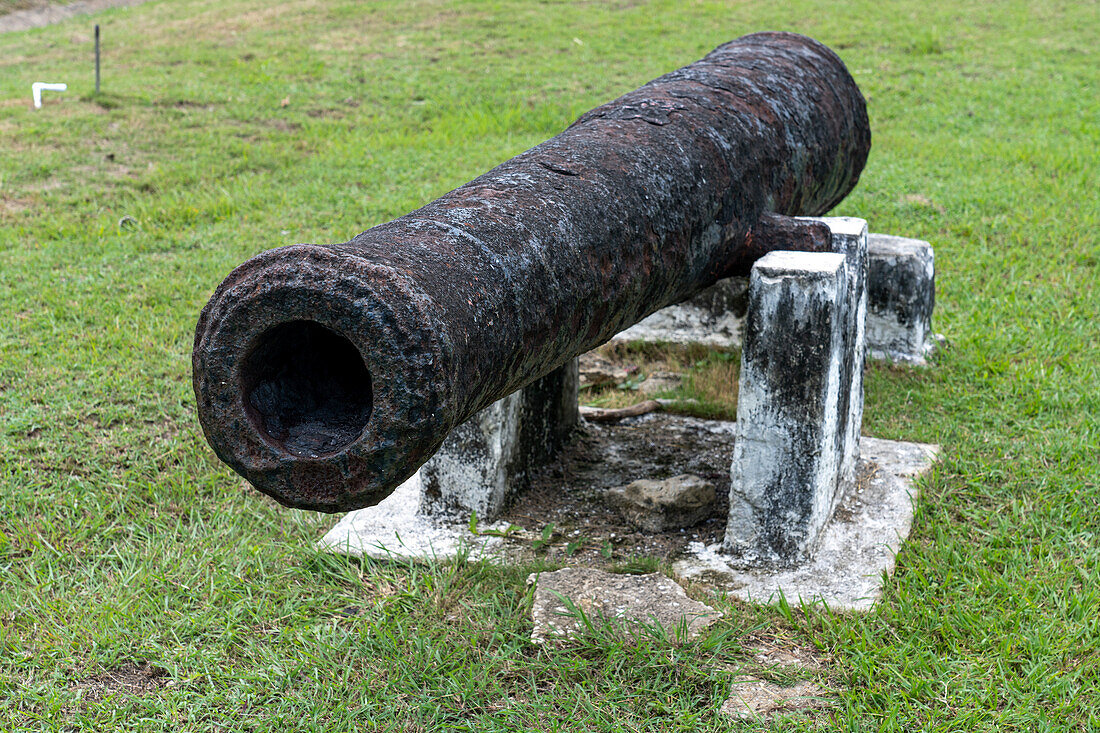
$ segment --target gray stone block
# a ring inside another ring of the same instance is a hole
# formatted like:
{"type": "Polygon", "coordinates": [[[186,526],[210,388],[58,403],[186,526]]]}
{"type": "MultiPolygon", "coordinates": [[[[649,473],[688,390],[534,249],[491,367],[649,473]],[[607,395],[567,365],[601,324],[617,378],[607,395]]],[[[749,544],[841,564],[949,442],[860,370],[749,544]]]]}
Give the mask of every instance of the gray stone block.
{"type": "Polygon", "coordinates": [[[792,567],[747,567],[730,561],[719,544],[691,543],[685,556],[672,565],[677,577],[711,586],[748,602],[774,604],[785,598],[789,603],[823,601],[834,610],[868,611],[883,593],[883,579],[892,575],[895,559],[910,531],[914,506],[920,490],[919,477],[928,475],[939,452],[939,446],[876,439],[864,436],[859,480],[856,485],[847,487],[834,515],[822,532],[814,555],[808,562],[792,567]]]}
{"type": "Polygon", "coordinates": [[[481,519],[492,520],[500,513],[514,494],[526,487],[530,472],[547,462],[564,442],[578,421],[578,375],[576,359],[511,395],[494,403],[452,431],[436,454],[420,468],[425,500],[423,512],[454,510],[475,511],[481,519]]]}
{"type": "Polygon", "coordinates": [[[696,475],[682,474],[663,480],[641,479],[608,491],[606,496],[610,503],[617,506],[631,524],[645,531],[654,533],[689,527],[709,517],[712,511],[715,499],[714,485],[696,475]]]}
{"type": "Polygon", "coordinates": [[[529,575],[527,583],[536,587],[532,607],[532,641],[540,644],[574,638],[586,629],[584,618],[597,627],[607,623],[628,634],[638,634],[638,625],[661,626],[669,635],[684,641],[695,638],[721,618],[721,613],[703,603],[691,599],[677,582],[657,573],[641,575],[617,574],[590,568],[568,567],[555,571],[529,575]]]}
{"type": "Polygon", "coordinates": [[[515,494],[527,487],[530,473],[553,458],[579,420],[577,399],[578,379],[577,364],[575,360],[486,408],[450,433],[440,450],[391,495],[378,504],[348,513],[319,541],[321,546],[332,551],[382,558],[405,557],[422,559],[451,556],[466,549],[472,558],[495,552],[502,538],[489,533],[475,536],[467,530],[471,512],[476,512],[483,530],[504,530],[507,524],[492,523],[515,494]]]}
{"type": "Polygon", "coordinates": [[[840,424],[840,384],[851,375],[845,372],[848,318],[844,305],[848,297],[847,258],[841,253],[772,252],[757,262],[751,272],[740,380],[736,438],[731,473],[730,509],[724,549],[746,564],[790,565],[808,557],[835,505],[845,443],[840,424]]]}
{"type": "Polygon", "coordinates": [[[934,346],[931,321],[934,304],[934,251],[927,241],[880,234],[870,234],[868,245],[868,286],[867,345],[871,356],[910,363],[923,364],[926,356],[934,346]]]}
{"type": "Polygon", "coordinates": [[[748,277],[731,277],[720,281],[684,302],[666,307],[652,314],[633,326],[616,335],[613,341],[636,341],[684,343],[696,343],[719,347],[728,347],[740,344],[742,324],[747,304],[748,277]]]}
{"type": "Polygon", "coordinates": [[[844,326],[842,330],[844,359],[839,399],[840,408],[839,427],[843,442],[839,481],[846,486],[854,482],[860,451],[860,440],[864,402],[863,372],[866,355],[866,317],[868,305],[867,284],[868,258],[868,228],[865,220],[852,217],[824,217],[819,219],[829,227],[832,235],[833,251],[845,255],[848,293],[842,304],[844,326]]]}

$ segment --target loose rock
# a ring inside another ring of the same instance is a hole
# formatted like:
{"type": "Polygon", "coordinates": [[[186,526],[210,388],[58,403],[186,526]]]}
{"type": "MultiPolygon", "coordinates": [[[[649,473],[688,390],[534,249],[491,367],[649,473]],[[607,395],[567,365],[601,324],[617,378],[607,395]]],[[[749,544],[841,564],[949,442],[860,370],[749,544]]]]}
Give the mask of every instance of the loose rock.
{"type": "Polygon", "coordinates": [[[680,641],[694,638],[721,617],[720,613],[707,605],[689,598],[681,586],[661,574],[626,575],[585,568],[564,568],[557,571],[531,575],[526,582],[536,585],[532,614],[534,625],[531,638],[535,643],[573,638],[586,626],[577,611],[597,624],[605,619],[622,626],[661,625],[671,636],[677,636],[682,625],[686,625],[686,634],[680,641]]]}
{"type": "Polygon", "coordinates": [[[608,491],[606,496],[612,504],[618,507],[628,521],[643,531],[658,532],[691,526],[707,518],[713,510],[716,496],[714,486],[700,477],[692,474],[683,474],[664,480],[643,479],[608,491]]]}
{"type": "Polygon", "coordinates": [[[679,388],[682,382],[683,378],[681,374],[675,372],[658,370],[649,373],[646,379],[638,385],[638,391],[643,394],[654,394],[679,388]]]}
{"type": "Polygon", "coordinates": [[[640,371],[636,365],[623,365],[617,364],[593,352],[589,352],[579,356],[579,384],[581,388],[592,387],[608,384],[619,384],[626,381],[640,371]]]}

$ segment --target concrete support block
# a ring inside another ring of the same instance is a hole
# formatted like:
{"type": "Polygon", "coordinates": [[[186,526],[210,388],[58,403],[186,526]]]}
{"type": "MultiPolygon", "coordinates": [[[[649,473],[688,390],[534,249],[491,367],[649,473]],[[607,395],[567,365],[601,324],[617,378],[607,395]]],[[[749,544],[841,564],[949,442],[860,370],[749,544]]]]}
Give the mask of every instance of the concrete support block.
{"type": "Polygon", "coordinates": [[[453,430],[435,455],[420,468],[421,479],[425,496],[424,511],[441,513],[447,509],[476,511],[479,517],[486,518],[497,513],[510,497],[514,474],[521,469],[520,428],[524,402],[523,392],[519,391],[492,404],[453,430]]]}
{"type": "Polygon", "coordinates": [[[638,323],[615,336],[613,341],[633,341],[687,343],[697,343],[717,347],[728,347],[740,345],[742,336],[742,325],[747,303],[748,277],[731,277],[720,281],[684,302],[666,307],[652,314],[638,323]]]}
{"type": "Polygon", "coordinates": [[[578,421],[578,365],[574,360],[521,390],[491,405],[452,431],[439,450],[420,470],[426,500],[422,511],[452,510],[475,511],[481,519],[493,520],[516,492],[526,487],[530,471],[547,462],[564,442],[578,421]]]}
{"type": "Polygon", "coordinates": [[[495,551],[501,540],[500,536],[470,534],[468,527],[471,512],[476,512],[483,529],[504,529],[491,523],[516,493],[526,488],[531,472],[552,459],[579,421],[577,397],[578,381],[577,364],[575,360],[486,408],[451,432],[438,452],[390,496],[377,505],[348,513],[319,541],[320,546],[333,551],[379,558],[405,557],[421,559],[451,556],[465,549],[474,557],[495,551]]]}
{"type": "Polygon", "coordinates": [[[867,280],[868,264],[868,226],[865,220],[852,217],[824,217],[817,219],[827,225],[831,230],[833,251],[844,255],[848,293],[842,304],[843,316],[844,360],[839,400],[841,412],[839,418],[843,444],[839,481],[846,486],[854,482],[860,453],[860,440],[864,403],[863,373],[866,356],[866,318],[868,306],[867,280]]]}
{"type": "Polygon", "coordinates": [[[910,531],[914,508],[920,489],[918,478],[928,474],[939,452],[939,446],[876,439],[865,436],[862,443],[865,478],[859,485],[847,487],[833,516],[820,535],[814,555],[808,562],[790,567],[748,567],[731,561],[718,544],[691,543],[685,555],[673,564],[674,577],[704,584],[749,602],[775,604],[785,599],[793,605],[800,600],[805,603],[821,600],[834,610],[868,611],[882,594],[884,578],[893,574],[896,556],[910,531]]]}
{"type": "Polygon", "coordinates": [[[845,349],[851,342],[843,334],[848,325],[845,303],[848,299],[847,256],[839,253],[772,252],[757,262],[751,272],[740,379],[736,439],[731,470],[730,514],[723,548],[746,564],[792,565],[808,557],[836,504],[845,442],[840,426],[840,385],[847,379],[845,349]]]}
{"type": "Polygon", "coordinates": [[[867,343],[872,357],[922,365],[936,342],[931,329],[931,320],[934,304],[934,251],[927,241],[872,233],[869,237],[867,343]]]}

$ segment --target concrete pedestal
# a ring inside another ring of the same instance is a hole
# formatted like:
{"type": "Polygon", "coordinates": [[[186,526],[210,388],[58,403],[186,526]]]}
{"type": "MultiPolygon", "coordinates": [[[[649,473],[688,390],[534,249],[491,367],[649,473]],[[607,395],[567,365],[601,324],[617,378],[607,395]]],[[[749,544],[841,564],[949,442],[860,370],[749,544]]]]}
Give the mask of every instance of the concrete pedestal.
{"type": "Polygon", "coordinates": [[[939,446],[877,439],[864,436],[859,481],[845,488],[834,516],[823,529],[814,556],[797,566],[745,568],[734,562],[719,546],[693,541],[684,556],[672,565],[676,577],[709,586],[750,602],[772,604],[784,599],[794,607],[802,603],[824,602],[833,610],[868,611],[881,595],[883,578],[892,575],[896,556],[910,531],[919,489],[917,479],[929,472],[939,452],[939,446]]]}
{"type": "Polygon", "coordinates": [[[866,354],[866,316],[868,305],[867,281],[868,275],[868,228],[865,220],[852,217],[826,217],[820,218],[831,230],[833,251],[844,255],[848,292],[842,304],[843,334],[843,359],[839,401],[839,429],[843,442],[839,480],[843,484],[851,484],[855,479],[856,465],[860,455],[860,440],[864,401],[863,373],[866,354]]]}
{"type": "Polygon", "coordinates": [[[868,244],[867,347],[872,357],[921,365],[935,345],[931,322],[934,305],[934,251],[927,241],[871,233],[868,244]]]}
{"type": "MultiPolygon", "coordinates": [[[[321,541],[321,547],[360,556],[430,558],[452,555],[464,546],[476,553],[500,542],[493,535],[477,536],[468,531],[472,513],[489,523],[498,516],[513,496],[526,487],[530,472],[551,460],[578,422],[578,372],[575,360],[486,408],[451,432],[438,452],[407,481],[378,505],[348,513],[321,541]]],[[[481,529],[502,529],[490,523],[481,529]]]]}
{"type": "Polygon", "coordinates": [[[846,255],[837,253],[773,252],[758,261],[752,269],[741,366],[736,438],[731,471],[730,507],[724,549],[744,565],[790,565],[808,558],[835,505],[845,445],[840,415],[848,410],[847,400],[841,403],[842,384],[851,379],[849,356],[851,338],[847,338],[849,289],[846,255]]]}
{"type": "Polygon", "coordinates": [[[433,503],[438,508],[474,512],[482,519],[494,520],[511,497],[525,487],[530,472],[550,460],[578,422],[578,365],[574,360],[522,389],[491,405],[451,432],[439,450],[420,470],[426,500],[424,511],[431,511],[433,503]]]}

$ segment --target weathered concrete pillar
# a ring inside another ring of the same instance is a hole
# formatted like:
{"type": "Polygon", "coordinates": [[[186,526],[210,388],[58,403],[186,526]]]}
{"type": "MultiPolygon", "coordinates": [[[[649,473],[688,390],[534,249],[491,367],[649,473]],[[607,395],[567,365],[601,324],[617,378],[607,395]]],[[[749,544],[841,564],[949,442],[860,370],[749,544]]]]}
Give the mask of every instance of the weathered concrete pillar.
{"type": "Polygon", "coordinates": [[[578,422],[578,363],[574,360],[524,388],[490,405],[453,430],[436,454],[420,468],[425,498],[422,513],[445,509],[456,509],[476,512],[481,519],[492,520],[500,513],[514,494],[527,486],[530,472],[545,463],[556,453],[578,422]]]}
{"type": "Polygon", "coordinates": [[[934,301],[934,251],[927,241],[872,233],[869,237],[867,343],[872,356],[923,365],[926,355],[934,345],[931,323],[934,301]]]}
{"type": "Polygon", "coordinates": [[[843,450],[839,478],[843,486],[851,485],[855,480],[860,451],[860,440],[864,401],[863,373],[866,356],[866,317],[868,305],[867,282],[868,274],[868,226],[864,219],[852,217],[823,217],[818,219],[829,227],[832,237],[832,251],[845,255],[848,293],[842,304],[844,315],[844,361],[840,397],[840,428],[843,438],[843,450]]]}
{"type": "Polygon", "coordinates": [[[843,334],[849,323],[845,304],[849,295],[846,254],[835,253],[774,252],[757,261],[751,272],[740,379],[736,440],[731,471],[730,514],[723,548],[746,564],[791,565],[808,556],[835,506],[846,437],[840,430],[841,385],[852,373],[846,370],[845,348],[852,344],[843,334]]]}
{"type": "Polygon", "coordinates": [[[322,548],[379,558],[407,557],[424,559],[450,556],[467,549],[476,555],[499,542],[499,537],[469,533],[470,512],[476,512],[483,528],[500,514],[512,497],[527,487],[531,472],[547,462],[563,444],[578,421],[577,392],[578,374],[575,360],[489,406],[455,429],[448,437],[438,452],[392,494],[376,505],[349,512],[319,541],[322,548]]]}

